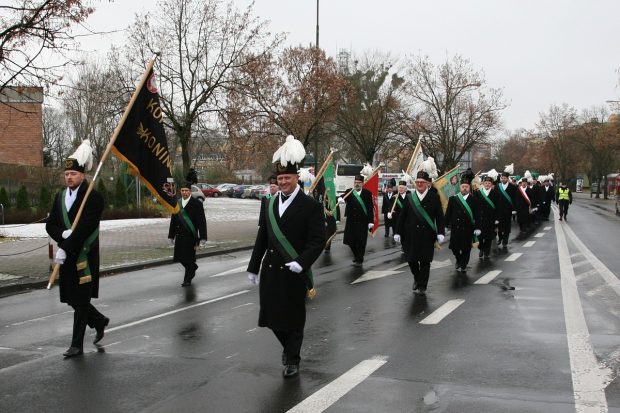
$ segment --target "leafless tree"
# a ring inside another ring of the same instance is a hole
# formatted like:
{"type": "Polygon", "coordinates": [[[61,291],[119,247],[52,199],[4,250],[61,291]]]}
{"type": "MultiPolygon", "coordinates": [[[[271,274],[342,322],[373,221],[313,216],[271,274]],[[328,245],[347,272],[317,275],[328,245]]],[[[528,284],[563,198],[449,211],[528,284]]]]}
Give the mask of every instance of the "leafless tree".
{"type": "Polygon", "coordinates": [[[578,116],[576,110],[565,103],[560,106],[554,104],[550,106],[547,112],[539,114],[540,119],[537,124],[537,128],[541,136],[545,138],[550,144],[552,151],[551,156],[553,163],[553,167],[557,172],[556,178],[563,180],[570,178],[574,173],[571,166],[574,162],[576,156],[574,149],[574,145],[576,130],[578,123],[578,116]]]}
{"type": "Polygon", "coordinates": [[[155,51],[161,53],[156,65],[161,87],[161,104],[166,116],[166,122],[174,131],[181,147],[184,175],[191,165],[191,141],[203,132],[197,129],[206,124],[224,108],[226,92],[239,86],[242,82],[234,76],[243,66],[263,57],[281,42],[282,36],[271,36],[267,29],[266,22],[253,15],[253,3],[242,11],[237,11],[232,2],[226,3],[221,0],[160,0],[155,13],[138,16],[130,31],[128,51],[129,60],[135,65],[144,65],[155,51]]]}
{"type": "Polygon", "coordinates": [[[64,159],[69,156],[72,149],[71,142],[71,135],[69,132],[69,126],[67,123],[67,119],[62,109],[49,106],[44,106],[43,111],[43,138],[44,162],[45,166],[59,166],[64,159]]]}
{"type": "Polygon", "coordinates": [[[474,68],[468,60],[457,55],[438,65],[433,64],[428,57],[413,56],[404,64],[406,84],[404,90],[410,112],[409,125],[410,132],[402,132],[416,140],[421,135],[424,153],[433,156],[438,162],[439,169],[446,171],[455,166],[465,154],[477,145],[488,144],[490,139],[501,127],[500,113],[508,106],[503,100],[502,91],[498,89],[487,88],[483,74],[474,68]]]}
{"type": "Polygon", "coordinates": [[[74,62],[69,53],[76,44],[72,28],[85,20],[94,10],[89,4],[89,0],[9,0],[0,5],[0,91],[9,85],[39,85],[55,81],[61,77],[66,66],[74,62]]]}

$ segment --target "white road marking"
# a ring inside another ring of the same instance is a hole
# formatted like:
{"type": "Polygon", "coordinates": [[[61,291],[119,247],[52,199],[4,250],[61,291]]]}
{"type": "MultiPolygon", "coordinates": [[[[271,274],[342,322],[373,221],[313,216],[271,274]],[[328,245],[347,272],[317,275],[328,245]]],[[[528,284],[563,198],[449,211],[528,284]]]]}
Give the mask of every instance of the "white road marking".
{"type": "Polygon", "coordinates": [[[238,306],[233,307],[232,309],[236,309],[247,306],[253,305],[255,303],[248,302],[250,303],[246,303],[238,306]]]}
{"type": "Polygon", "coordinates": [[[589,262],[588,260],[583,260],[572,264],[573,268],[574,269],[583,266],[590,263],[589,262]]]}
{"type": "Polygon", "coordinates": [[[491,281],[498,275],[503,271],[499,270],[492,270],[473,283],[476,284],[487,284],[491,281]]]}
{"type": "Polygon", "coordinates": [[[223,276],[226,275],[232,274],[241,273],[246,271],[248,266],[244,265],[245,266],[241,266],[213,275],[211,275],[210,278],[223,276]]]}
{"type": "Polygon", "coordinates": [[[376,356],[375,358],[363,361],[295,406],[286,413],[320,413],[327,409],[351,390],[362,382],[387,362],[386,357],[382,356],[376,356]]]}
{"type": "Polygon", "coordinates": [[[528,248],[533,246],[536,242],[537,241],[530,241],[526,242],[523,246],[524,248],[528,248]]]}
{"type": "Polygon", "coordinates": [[[569,226],[563,227],[564,231],[575,245],[579,249],[583,255],[598,272],[608,285],[620,296],[620,281],[615,274],[606,267],[585,245],[575,234],[569,226]]]}
{"type": "Polygon", "coordinates": [[[515,261],[523,254],[521,253],[512,253],[510,256],[505,259],[505,261],[515,261]]]}
{"type": "Polygon", "coordinates": [[[543,230],[549,230],[553,227],[549,226],[547,226],[543,228],[545,229],[543,230]]]}
{"type": "Polygon", "coordinates": [[[408,266],[408,262],[407,262],[400,264],[390,269],[394,271],[408,266]]]}
{"type": "Polygon", "coordinates": [[[543,237],[546,234],[542,232],[540,233],[538,233],[534,235],[534,237],[539,238],[543,237]]]}
{"type": "Polygon", "coordinates": [[[0,350],[15,350],[12,348],[4,347],[0,347],[0,350]]]}
{"type": "Polygon", "coordinates": [[[466,301],[462,299],[454,299],[448,301],[420,322],[420,324],[438,324],[440,321],[466,301]]]}
{"type": "Polygon", "coordinates": [[[436,269],[445,267],[453,265],[449,258],[445,260],[441,261],[436,260],[431,262],[431,269],[436,269]]]}
{"type": "Polygon", "coordinates": [[[73,313],[73,309],[69,311],[61,312],[62,313],[57,313],[37,318],[23,321],[22,322],[12,323],[11,326],[19,326],[28,323],[46,320],[47,319],[53,317],[70,313],[73,313]]]}
{"type": "Polygon", "coordinates": [[[580,299],[574,272],[569,255],[568,247],[563,226],[556,220],[555,231],[557,240],[559,261],[561,277],[561,286],[572,379],[576,412],[607,412],[608,408],[605,392],[606,382],[611,375],[611,371],[601,368],[598,363],[589,338],[589,333],[580,299]]]}
{"type": "Polygon", "coordinates": [[[123,329],[129,327],[133,326],[164,317],[184,311],[198,307],[230,298],[243,294],[250,292],[250,290],[243,290],[238,292],[209,300],[174,310],[164,313],[139,320],[108,329],[106,329],[106,332],[111,332],[123,329]]]}
{"type": "Polygon", "coordinates": [[[355,284],[367,281],[384,277],[403,273],[403,271],[394,271],[388,270],[380,271],[372,270],[365,273],[357,279],[350,284],[355,284]]]}

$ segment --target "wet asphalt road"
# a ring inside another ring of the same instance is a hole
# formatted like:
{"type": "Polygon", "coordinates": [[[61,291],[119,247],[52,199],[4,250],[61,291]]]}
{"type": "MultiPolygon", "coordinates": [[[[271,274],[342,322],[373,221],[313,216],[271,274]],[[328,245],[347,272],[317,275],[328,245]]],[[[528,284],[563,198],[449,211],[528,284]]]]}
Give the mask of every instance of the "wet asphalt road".
{"type": "MultiPolygon", "coordinates": [[[[247,282],[245,270],[250,252],[201,260],[193,287],[181,288],[182,266],[164,266],[102,279],[99,299],[93,303],[112,320],[100,349],[91,344],[92,334],[85,339],[85,355],[64,361],[61,355],[70,342],[72,314],[69,307],[58,303],[58,291],[37,291],[0,299],[0,412],[36,411],[55,412],[285,412],[312,396],[320,401],[309,407],[299,406],[299,412],[576,412],[574,366],[571,359],[559,258],[569,259],[575,278],[592,348],[603,384],[601,391],[607,410],[582,410],[620,412],[620,294],[601,273],[562,225],[550,221],[543,224],[525,240],[512,240],[508,254],[493,255],[490,262],[479,262],[474,249],[467,276],[454,273],[453,257],[446,245],[436,253],[427,297],[414,296],[411,291],[412,278],[401,257],[399,247],[383,236],[383,228],[370,240],[363,268],[351,267],[351,254],[338,235],[331,253],[320,257],[314,268],[318,297],[309,303],[300,378],[285,380],[281,377],[280,347],[270,330],[257,328],[258,289],[247,282]],[[558,227],[566,241],[569,257],[563,256],[558,247],[558,227]],[[377,365],[365,373],[346,373],[368,361],[377,365]],[[356,383],[341,391],[337,384],[357,379],[356,383]],[[436,310],[452,305],[453,311],[440,315],[436,310]]],[[[618,255],[620,219],[573,202],[567,225],[615,277],[620,274],[618,255]]]]}

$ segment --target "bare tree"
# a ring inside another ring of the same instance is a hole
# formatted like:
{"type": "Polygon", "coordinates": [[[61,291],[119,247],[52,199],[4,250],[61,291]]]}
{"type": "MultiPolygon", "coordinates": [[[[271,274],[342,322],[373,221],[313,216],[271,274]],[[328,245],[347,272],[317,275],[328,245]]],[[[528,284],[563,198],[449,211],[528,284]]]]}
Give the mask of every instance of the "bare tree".
{"type": "Polygon", "coordinates": [[[560,106],[554,104],[550,106],[549,110],[544,113],[540,113],[540,119],[537,125],[540,135],[547,140],[550,145],[553,168],[558,172],[556,178],[566,180],[574,175],[573,167],[576,156],[574,146],[576,131],[578,124],[578,118],[576,110],[564,103],[560,106]]]}
{"type": "Polygon", "coordinates": [[[366,54],[361,63],[356,60],[344,75],[348,85],[343,97],[335,124],[335,130],[341,140],[352,148],[356,153],[360,160],[372,163],[376,155],[388,142],[395,134],[393,115],[400,107],[398,92],[404,81],[393,69],[389,56],[376,54],[366,54]]]}
{"type": "Polygon", "coordinates": [[[242,83],[233,74],[240,73],[239,69],[270,52],[282,40],[281,36],[272,36],[268,33],[266,23],[253,15],[253,3],[241,12],[235,9],[232,2],[226,3],[221,0],[160,0],[155,13],[138,16],[130,31],[128,53],[129,61],[141,66],[156,52],[162,53],[156,64],[161,86],[161,104],[166,116],[166,122],[174,131],[181,147],[184,174],[189,170],[191,159],[191,142],[201,132],[198,127],[215,121],[215,116],[225,105],[225,93],[237,87],[242,83]]]}
{"type": "Polygon", "coordinates": [[[49,106],[44,106],[43,111],[43,140],[44,162],[44,166],[59,166],[70,153],[72,149],[71,142],[71,136],[65,115],[61,109],[49,106]]]}
{"type": "Polygon", "coordinates": [[[488,144],[493,134],[501,129],[501,113],[507,106],[499,89],[486,88],[486,82],[481,72],[475,69],[467,59],[457,55],[438,65],[434,65],[428,57],[412,56],[406,64],[404,95],[408,98],[407,103],[416,117],[410,119],[412,134],[416,140],[418,135],[422,137],[422,146],[425,153],[434,157],[438,162],[439,169],[446,171],[455,166],[465,154],[477,145],[488,144]]]}
{"type": "Polygon", "coordinates": [[[84,21],[94,10],[87,0],[13,0],[0,6],[0,91],[10,84],[26,85],[53,82],[62,76],[65,66],[73,62],[72,58],[67,54],[75,44],[75,37],[72,33],[72,27],[84,21]]]}

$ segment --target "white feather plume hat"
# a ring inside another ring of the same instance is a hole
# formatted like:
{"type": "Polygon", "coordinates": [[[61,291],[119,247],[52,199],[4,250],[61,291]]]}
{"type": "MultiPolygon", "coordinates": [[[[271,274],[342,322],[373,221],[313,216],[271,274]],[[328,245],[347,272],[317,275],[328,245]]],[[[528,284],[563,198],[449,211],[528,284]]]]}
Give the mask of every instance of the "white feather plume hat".
{"type": "Polygon", "coordinates": [[[93,150],[89,140],[85,138],[73,154],[68,157],[65,161],[65,170],[73,170],[84,173],[92,168],[93,164],[93,150]]]}
{"type": "Polygon", "coordinates": [[[276,167],[276,174],[297,174],[299,169],[303,164],[306,153],[305,149],[302,143],[291,135],[288,135],[284,143],[276,151],[273,156],[272,161],[276,167]]]}

